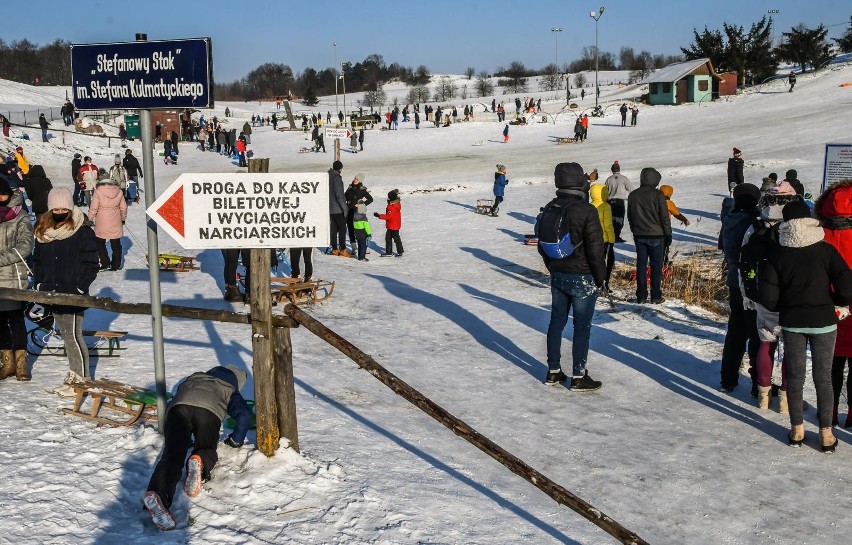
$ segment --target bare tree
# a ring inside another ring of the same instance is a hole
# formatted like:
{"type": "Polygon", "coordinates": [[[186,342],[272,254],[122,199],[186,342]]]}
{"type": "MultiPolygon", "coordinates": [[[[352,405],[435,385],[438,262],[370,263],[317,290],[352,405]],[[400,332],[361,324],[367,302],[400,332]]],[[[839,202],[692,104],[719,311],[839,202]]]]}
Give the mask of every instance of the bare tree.
{"type": "Polygon", "coordinates": [[[494,86],[489,77],[486,71],[482,71],[477,75],[475,83],[475,90],[479,97],[484,97],[492,95],[494,90],[494,86]]]}
{"type": "Polygon", "coordinates": [[[474,67],[467,67],[465,71],[465,75],[466,75],[468,80],[471,80],[475,74],[475,71],[474,67]]]}
{"type": "Polygon", "coordinates": [[[457,87],[448,76],[442,76],[439,80],[435,89],[434,97],[435,101],[442,102],[455,98],[457,91],[457,87]]]}
{"type": "Polygon", "coordinates": [[[381,89],[376,90],[364,92],[363,104],[371,108],[377,107],[380,108],[384,104],[387,99],[386,93],[381,89]]]}
{"type": "Polygon", "coordinates": [[[416,85],[409,88],[408,97],[408,102],[413,104],[423,102],[427,102],[429,99],[429,88],[425,85],[416,85]]]}
{"type": "Polygon", "coordinates": [[[554,91],[559,89],[560,85],[559,86],[560,81],[558,68],[554,62],[544,67],[541,72],[541,76],[539,80],[539,90],[546,91],[554,91]]]}
{"type": "Polygon", "coordinates": [[[579,72],[573,75],[576,88],[581,88],[585,86],[587,80],[585,72],[579,72]]]}

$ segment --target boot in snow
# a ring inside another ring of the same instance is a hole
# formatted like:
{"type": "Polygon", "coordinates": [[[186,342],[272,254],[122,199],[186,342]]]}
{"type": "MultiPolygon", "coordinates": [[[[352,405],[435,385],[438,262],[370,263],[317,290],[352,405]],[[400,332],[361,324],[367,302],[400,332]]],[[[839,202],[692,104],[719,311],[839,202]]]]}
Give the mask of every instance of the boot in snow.
{"type": "Polygon", "coordinates": [[[761,409],[769,409],[769,404],[771,392],[771,387],[758,386],[758,407],[761,409]]]}
{"type": "Polygon", "coordinates": [[[153,521],[161,530],[166,531],[172,530],[176,527],[176,523],[171,513],[162,503],[161,499],[157,493],[153,491],[147,491],[143,498],[143,504],[152,517],[153,521]]]}
{"type": "Polygon", "coordinates": [[[202,489],[202,484],[203,462],[199,455],[193,455],[188,458],[186,469],[186,478],[184,482],[184,491],[188,497],[197,497],[200,493],[202,489]]]}
{"type": "Polygon", "coordinates": [[[32,378],[31,374],[29,370],[29,365],[27,359],[27,354],[26,350],[14,350],[15,374],[18,381],[30,381],[32,378]]]}
{"type": "Polygon", "coordinates": [[[225,291],[225,300],[232,303],[243,302],[243,297],[239,290],[239,287],[236,285],[227,285],[225,291]]]}
{"type": "Polygon", "coordinates": [[[15,363],[13,357],[13,352],[10,350],[0,350],[0,380],[17,375],[16,373],[15,363]]]}
{"type": "Polygon", "coordinates": [[[779,402],[779,414],[789,414],[788,404],[787,397],[787,392],[783,390],[779,390],[778,394],[779,402]]]}

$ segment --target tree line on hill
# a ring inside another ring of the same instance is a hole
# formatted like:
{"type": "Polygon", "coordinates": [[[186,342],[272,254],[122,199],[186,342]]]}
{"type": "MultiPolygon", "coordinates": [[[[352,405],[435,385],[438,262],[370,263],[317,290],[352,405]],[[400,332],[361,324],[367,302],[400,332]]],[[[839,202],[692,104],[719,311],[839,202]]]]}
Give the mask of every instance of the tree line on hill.
{"type": "MultiPolygon", "coordinates": [[[[288,65],[281,63],[265,63],[252,70],[244,77],[236,81],[215,84],[214,95],[217,100],[259,100],[295,96],[308,105],[316,105],[318,96],[347,92],[364,92],[361,104],[369,107],[383,105],[387,99],[382,87],[387,82],[399,81],[409,86],[408,102],[446,101],[455,98],[487,97],[493,95],[495,77],[498,85],[513,93],[544,91],[583,87],[587,81],[584,72],[594,70],[596,57],[599,71],[620,70],[629,72],[628,83],[641,81],[653,70],[677,61],[709,57],[718,72],[737,72],[741,85],[760,83],[776,74],[780,62],[789,62],[800,66],[802,70],[818,68],[833,56],[825,25],[811,29],[799,24],[783,34],[781,45],[772,46],[773,20],[764,16],[747,30],[741,25],[723,23],[722,29],[694,31],[694,42],[681,50],[684,56],[654,55],[645,50],[636,53],[632,47],[622,47],[617,55],[588,46],[583,48],[579,58],[559,66],[553,62],[539,69],[528,68],[521,62],[515,61],[490,73],[469,66],[465,71],[466,80],[432,76],[427,66],[407,67],[395,62],[387,64],[381,54],[373,54],[359,62],[342,64],[339,71],[332,67],[319,70],[310,67],[295,75],[288,65]],[[529,89],[529,77],[539,76],[538,89],[529,89]]],[[[0,77],[23,84],[71,85],[70,42],[58,39],[41,47],[24,38],[7,44],[0,38],[0,77]]],[[[841,38],[832,38],[840,52],[852,52],[852,16],[841,38]]]]}
{"type": "MultiPolygon", "coordinates": [[[[782,33],[783,39],[779,45],[774,46],[772,38],[773,20],[764,16],[760,21],[752,24],[748,31],[741,25],[723,23],[722,29],[711,30],[705,27],[702,33],[694,28],[694,42],[687,48],[681,48],[686,60],[709,57],[717,72],[736,72],[740,86],[758,84],[776,75],[780,62],[787,62],[798,66],[800,71],[818,68],[834,57],[833,48],[827,39],[828,29],[822,24],[812,29],[800,24],[782,33]]],[[[850,16],[849,26],[841,37],[832,39],[840,52],[852,52],[852,16],[850,16]]]]}

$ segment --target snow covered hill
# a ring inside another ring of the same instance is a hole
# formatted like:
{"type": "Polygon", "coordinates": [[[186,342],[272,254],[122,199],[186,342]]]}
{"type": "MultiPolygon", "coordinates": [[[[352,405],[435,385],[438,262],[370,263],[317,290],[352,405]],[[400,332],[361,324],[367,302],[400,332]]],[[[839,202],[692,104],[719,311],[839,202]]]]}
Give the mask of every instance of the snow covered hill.
{"type": "MultiPolygon", "coordinates": [[[[307,311],[458,417],[652,543],[712,545],[846,543],[846,516],[852,497],[852,433],[838,428],[840,446],[833,457],[818,452],[814,409],[806,411],[807,442],[802,450],[786,447],[787,417],[755,408],[745,376],[732,396],[717,392],[724,325],[718,318],[674,300],[650,310],[622,300],[614,313],[600,305],[593,325],[589,371],[605,385],[598,393],[582,394],[542,385],[550,298],[547,277],[535,248],[521,244],[539,209],[553,194],[552,172],[558,161],[574,161],[605,174],[615,159],[634,182],[645,165],[658,168],[692,225],[674,230],[676,251],[715,245],[721,199],[726,194],[725,163],[734,145],[743,151],[747,181],[758,183],[769,172],[796,168],[809,191],[818,192],[826,142],[849,142],[847,118],[852,67],[815,75],[801,75],[794,94],[773,86],[710,104],[641,108],[638,127],[622,128],[615,113],[593,120],[585,144],[557,145],[554,139],[572,134],[573,112],[559,113],[553,122],[511,127],[511,143],[500,144],[502,125],[492,121],[461,123],[443,129],[403,123],[398,131],[367,130],[363,154],[341,153],[346,183],[360,172],[376,200],[369,212],[382,211],[386,193],[398,187],[402,195],[404,259],[379,259],[385,228],[376,220],[369,263],[314,253],[315,276],[338,282],[333,297],[307,311]],[[490,198],[495,164],[506,164],[510,181],[499,218],[472,213],[477,198],[490,198]]],[[[61,413],[71,402],[47,392],[64,378],[66,360],[47,356],[34,357],[33,382],[0,381],[5,416],[0,424],[4,473],[0,543],[79,543],[506,544],[610,544],[615,540],[568,509],[560,506],[401,399],[302,327],[292,331],[301,455],[287,448],[267,460],[250,446],[219,449],[220,462],[201,496],[191,501],[179,492],[174,507],[178,529],[161,535],[141,509],[140,501],[162,442],[154,428],[106,429],[61,413]]],[[[170,389],[185,375],[221,363],[251,366],[251,332],[244,326],[166,319],[166,374],[170,389]]],[[[85,328],[129,331],[121,357],[97,360],[96,375],[143,386],[154,384],[149,318],[88,311],[85,328]]],[[[144,209],[133,204],[126,224],[124,270],[100,274],[91,293],[134,303],[148,300],[144,209]]],[[[46,168],[55,186],[70,187],[69,164],[75,150],[94,156],[97,165],[108,165],[119,148],[82,136],[67,136],[65,144],[22,141],[16,129],[11,139],[0,138],[0,152],[22,143],[29,157],[46,168]]],[[[162,276],[164,303],[245,310],[222,301],[222,259],[219,251],[202,251],[200,271],[162,276]]],[[[334,156],[298,152],[306,136],[255,128],[250,147],[258,157],[269,157],[272,172],[326,172],[334,156]]],[[[182,143],[178,167],[155,163],[157,193],[183,172],[234,172],[241,170],[224,157],[182,143]]],[[[206,117],[233,110],[227,123],[240,127],[252,111],[268,111],[269,104],[219,103],[206,117]]],[[[15,84],[0,81],[0,104],[23,103],[15,84]]],[[[160,234],[161,251],[181,251],[174,241],[160,234]]],[[[618,246],[619,259],[633,259],[631,242],[618,246]]],[[[545,110],[556,115],[563,102],[545,99],[545,110]]],[[[570,327],[562,347],[565,359],[570,352],[570,327]]],[[[253,398],[251,380],[242,392],[253,398]]]]}

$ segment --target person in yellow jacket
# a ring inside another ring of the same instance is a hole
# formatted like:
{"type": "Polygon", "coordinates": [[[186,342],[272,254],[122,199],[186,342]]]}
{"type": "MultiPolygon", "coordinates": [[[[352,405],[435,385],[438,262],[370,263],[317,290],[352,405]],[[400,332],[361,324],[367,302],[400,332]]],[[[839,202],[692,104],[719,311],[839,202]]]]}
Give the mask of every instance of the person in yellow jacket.
{"type": "Polygon", "coordinates": [[[592,205],[596,207],[602,228],[605,249],[606,263],[606,279],[604,283],[604,289],[609,292],[609,281],[614,265],[615,260],[614,255],[615,231],[613,226],[611,205],[608,202],[609,192],[605,184],[599,183],[591,184],[589,191],[592,205]]]}
{"type": "Polygon", "coordinates": [[[16,149],[14,156],[17,163],[19,169],[21,173],[25,176],[29,173],[30,167],[29,163],[24,155],[23,148],[19,145],[16,149]]]}
{"type": "Polygon", "coordinates": [[[688,219],[681,213],[675,203],[670,199],[673,194],[673,188],[668,185],[661,185],[659,189],[664,194],[669,213],[673,217],[681,221],[684,226],[688,226],[690,223],[688,219]]]}

